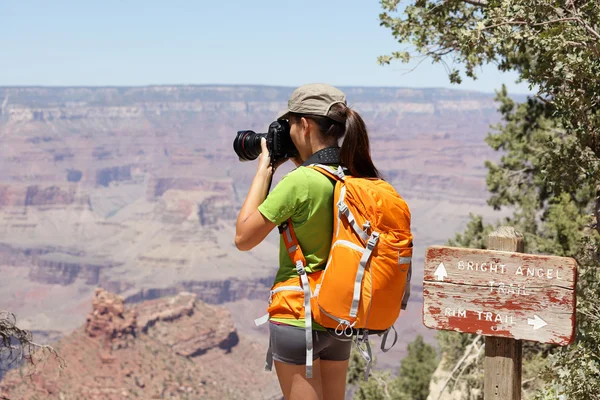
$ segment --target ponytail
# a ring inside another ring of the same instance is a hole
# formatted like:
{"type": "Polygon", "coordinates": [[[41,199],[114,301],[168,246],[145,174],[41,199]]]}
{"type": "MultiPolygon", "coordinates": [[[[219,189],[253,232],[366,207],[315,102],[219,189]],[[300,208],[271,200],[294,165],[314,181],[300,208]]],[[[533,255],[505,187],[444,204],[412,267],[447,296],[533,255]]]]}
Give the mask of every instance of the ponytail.
{"type": "Polygon", "coordinates": [[[303,117],[314,121],[318,126],[323,138],[336,144],[343,136],[343,140],[340,151],[340,161],[341,165],[349,170],[351,176],[365,178],[381,178],[381,175],[373,163],[370,154],[370,148],[368,135],[365,123],[359,114],[344,104],[340,103],[331,106],[327,117],[305,114],[291,113],[290,118],[298,120],[303,117]],[[345,121],[345,124],[337,121],[345,121]]]}
{"type": "Polygon", "coordinates": [[[371,159],[369,139],[366,126],[363,120],[358,113],[348,107],[346,110],[346,126],[345,133],[340,152],[340,160],[342,165],[350,170],[350,175],[357,177],[378,178],[382,177],[371,159]]]}

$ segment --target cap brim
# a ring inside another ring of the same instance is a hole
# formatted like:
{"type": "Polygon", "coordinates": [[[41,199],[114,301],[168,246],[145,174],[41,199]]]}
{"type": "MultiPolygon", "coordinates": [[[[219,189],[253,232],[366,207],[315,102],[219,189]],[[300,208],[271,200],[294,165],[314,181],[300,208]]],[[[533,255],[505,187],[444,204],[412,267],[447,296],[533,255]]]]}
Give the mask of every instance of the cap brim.
{"type": "Polygon", "coordinates": [[[288,120],[291,113],[289,110],[286,110],[281,112],[279,117],[276,119],[279,120],[283,119],[288,120]]]}

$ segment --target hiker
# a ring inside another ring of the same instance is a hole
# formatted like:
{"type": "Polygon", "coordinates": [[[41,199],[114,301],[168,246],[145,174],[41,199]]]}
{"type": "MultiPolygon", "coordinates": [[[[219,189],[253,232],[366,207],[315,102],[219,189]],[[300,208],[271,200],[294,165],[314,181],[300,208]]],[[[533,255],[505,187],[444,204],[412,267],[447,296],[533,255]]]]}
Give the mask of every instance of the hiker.
{"type": "MultiPolygon", "coordinates": [[[[313,164],[329,166],[334,170],[341,165],[353,176],[379,178],[380,174],[371,160],[366,126],[358,113],[346,105],[346,98],[343,92],[327,84],[308,84],[295,89],[288,103],[288,110],[277,119],[289,121],[290,136],[300,155],[291,159],[297,168],[283,177],[267,196],[274,169],[271,165],[266,140],[261,138],[262,151],[258,159],[258,169],[237,219],[235,243],[238,249],[246,251],[261,243],[273,229],[291,219],[295,234],[306,260],[305,271],[310,275],[323,270],[327,262],[333,234],[333,202],[335,182],[324,175],[305,166],[313,164]],[[341,148],[338,141],[344,138],[341,148]]],[[[312,331],[313,354],[312,379],[305,376],[306,346],[304,313],[291,309],[287,316],[280,310],[274,313],[270,307],[270,347],[281,389],[286,400],[331,399],[345,399],[347,370],[352,343],[350,337],[336,335],[313,322],[312,331]]],[[[279,253],[279,268],[275,280],[276,285],[291,279],[298,281],[298,272],[288,253],[282,235],[279,253]]],[[[302,297],[302,293],[290,292],[285,295],[302,297]]]]}

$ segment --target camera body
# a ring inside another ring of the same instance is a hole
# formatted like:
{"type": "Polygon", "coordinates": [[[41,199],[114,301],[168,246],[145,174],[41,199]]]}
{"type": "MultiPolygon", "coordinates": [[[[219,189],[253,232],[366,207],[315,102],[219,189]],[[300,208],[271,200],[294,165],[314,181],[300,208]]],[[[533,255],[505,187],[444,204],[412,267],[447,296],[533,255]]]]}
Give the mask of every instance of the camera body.
{"type": "Polygon", "coordinates": [[[240,161],[248,161],[256,159],[261,154],[261,140],[264,136],[269,151],[272,163],[295,156],[299,154],[290,136],[290,126],[288,121],[284,120],[278,120],[271,123],[268,128],[267,133],[259,133],[249,130],[238,131],[234,140],[233,145],[234,150],[238,156],[240,161]]]}

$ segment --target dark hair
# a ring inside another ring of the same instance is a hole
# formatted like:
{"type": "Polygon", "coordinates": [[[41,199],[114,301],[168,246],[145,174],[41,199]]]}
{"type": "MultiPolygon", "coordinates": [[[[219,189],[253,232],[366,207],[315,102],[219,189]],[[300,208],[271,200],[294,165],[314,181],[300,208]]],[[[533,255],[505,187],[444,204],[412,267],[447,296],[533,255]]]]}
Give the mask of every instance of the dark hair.
{"type": "Polygon", "coordinates": [[[324,139],[336,144],[343,136],[343,140],[340,151],[340,162],[342,166],[348,169],[351,175],[356,177],[381,178],[381,176],[374,164],[371,158],[369,140],[366,126],[363,120],[357,112],[343,104],[339,103],[332,106],[328,114],[338,119],[344,119],[346,124],[339,122],[327,117],[303,114],[292,114],[291,118],[296,120],[303,117],[312,120],[317,124],[324,139]]]}

